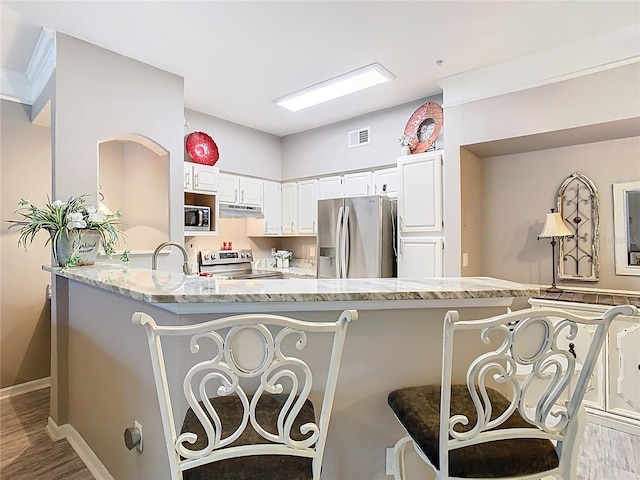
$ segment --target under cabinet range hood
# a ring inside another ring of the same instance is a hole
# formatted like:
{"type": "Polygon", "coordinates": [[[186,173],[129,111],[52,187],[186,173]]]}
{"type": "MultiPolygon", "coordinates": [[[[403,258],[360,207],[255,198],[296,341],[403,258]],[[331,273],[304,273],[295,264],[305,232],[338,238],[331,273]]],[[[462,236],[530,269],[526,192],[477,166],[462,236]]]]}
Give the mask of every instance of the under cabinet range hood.
{"type": "Polygon", "coordinates": [[[259,206],[255,206],[241,205],[225,203],[219,203],[219,218],[256,218],[260,219],[264,218],[261,207],[259,206]]]}

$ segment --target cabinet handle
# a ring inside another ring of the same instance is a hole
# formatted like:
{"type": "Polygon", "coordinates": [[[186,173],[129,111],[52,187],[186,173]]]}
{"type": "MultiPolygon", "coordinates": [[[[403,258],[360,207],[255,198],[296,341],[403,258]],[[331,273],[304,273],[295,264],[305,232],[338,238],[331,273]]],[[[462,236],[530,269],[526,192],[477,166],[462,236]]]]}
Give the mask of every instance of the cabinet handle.
{"type": "Polygon", "coordinates": [[[241,202],[244,203],[244,190],[242,190],[241,193],[241,202]]]}
{"type": "Polygon", "coordinates": [[[377,193],[377,185],[378,184],[374,185],[374,195],[378,194],[377,193]]]}
{"type": "Polygon", "coordinates": [[[236,188],[234,191],[234,202],[237,202],[238,200],[238,191],[236,188]]]}
{"type": "Polygon", "coordinates": [[[316,223],[314,219],[313,222],[312,231],[315,232],[316,230],[316,226],[315,228],[316,223]]]}
{"type": "Polygon", "coordinates": [[[190,176],[189,172],[185,172],[184,182],[186,187],[188,188],[190,185],[190,176]]]}
{"type": "Polygon", "coordinates": [[[195,175],[194,173],[194,187],[196,187],[197,188],[199,184],[198,176],[197,172],[195,175]]]}
{"type": "Polygon", "coordinates": [[[264,233],[266,234],[268,230],[268,221],[265,221],[264,224],[264,233]]]}
{"type": "Polygon", "coordinates": [[[367,195],[369,195],[370,191],[370,185],[367,185],[367,195]]]}
{"type": "Polygon", "coordinates": [[[404,220],[402,216],[400,216],[400,226],[401,230],[404,230],[404,220]]]}

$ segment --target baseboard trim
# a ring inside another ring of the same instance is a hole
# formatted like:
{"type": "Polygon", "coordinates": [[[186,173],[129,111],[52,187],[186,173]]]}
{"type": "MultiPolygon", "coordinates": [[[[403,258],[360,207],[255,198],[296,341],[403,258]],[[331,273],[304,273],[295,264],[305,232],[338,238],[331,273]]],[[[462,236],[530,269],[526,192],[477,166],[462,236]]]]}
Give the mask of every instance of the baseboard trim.
{"type": "Polygon", "coordinates": [[[65,438],[84,463],[96,480],[115,480],[106,468],[77,431],[69,424],[58,426],[53,419],[49,417],[45,430],[51,439],[56,442],[65,438]]]}
{"type": "Polygon", "coordinates": [[[3,399],[36,391],[41,389],[50,387],[52,378],[48,377],[43,378],[27,382],[11,386],[0,389],[0,399],[3,399]]]}
{"type": "Polygon", "coordinates": [[[640,419],[629,418],[620,416],[610,412],[603,411],[596,409],[586,408],[588,422],[614,429],[637,436],[640,436],[640,419]]]}

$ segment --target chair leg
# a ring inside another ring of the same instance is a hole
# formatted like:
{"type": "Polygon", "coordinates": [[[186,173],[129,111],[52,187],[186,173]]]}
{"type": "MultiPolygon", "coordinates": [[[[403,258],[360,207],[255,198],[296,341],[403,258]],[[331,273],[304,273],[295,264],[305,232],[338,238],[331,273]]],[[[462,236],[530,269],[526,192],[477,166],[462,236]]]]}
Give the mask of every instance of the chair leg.
{"type": "Polygon", "coordinates": [[[581,444],[586,426],[586,411],[584,405],[581,404],[576,413],[577,418],[576,419],[574,432],[569,433],[574,436],[573,442],[568,442],[571,446],[561,453],[567,456],[564,463],[562,474],[564,480],[576,480],[577,476],[577,466],[581,445],[581,444]]]}
{"type": "Polygon", "coordinates": [[[394,453],[394,463],[393,468],[394,480],[405,480],[405,465],[404,461],[405,449],[408,443],[412,442],[412,438],[408,435],[399,440],[393,447],[394,453]]]}

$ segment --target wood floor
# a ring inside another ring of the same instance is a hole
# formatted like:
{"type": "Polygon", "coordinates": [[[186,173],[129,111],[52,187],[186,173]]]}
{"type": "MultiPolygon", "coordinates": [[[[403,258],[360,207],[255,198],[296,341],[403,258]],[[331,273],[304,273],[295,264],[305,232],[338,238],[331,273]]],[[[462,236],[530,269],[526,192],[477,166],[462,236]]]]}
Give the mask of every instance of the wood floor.
{"type": "MultiPolygon", "coordinates": [[[[92,475],[65,440],[53,443],[44,430],[47,421],[49,409],[49,388],[33,392],[0,401],[0,480],[94,480],[92,475]]],[[[581,447],[581,454],[579,459],[577,480],[640,480],[640,437],[613,430],[588,423],[581,447]]]]}
{"type": "Polygon", "coordinates": [[[92,475],[65,439],[54,443],[44,430],[49,414],[49,387],[37,391],[0,400],[0,480],[94,480],[92,475]]]}

